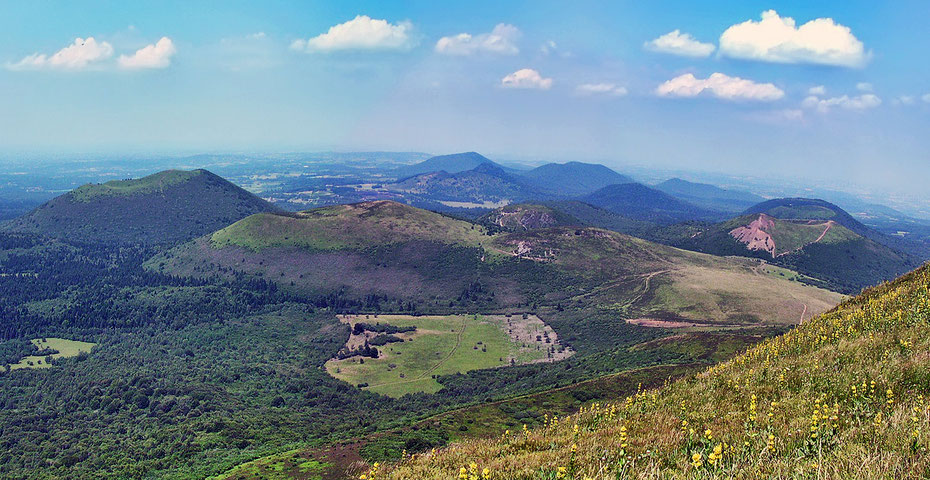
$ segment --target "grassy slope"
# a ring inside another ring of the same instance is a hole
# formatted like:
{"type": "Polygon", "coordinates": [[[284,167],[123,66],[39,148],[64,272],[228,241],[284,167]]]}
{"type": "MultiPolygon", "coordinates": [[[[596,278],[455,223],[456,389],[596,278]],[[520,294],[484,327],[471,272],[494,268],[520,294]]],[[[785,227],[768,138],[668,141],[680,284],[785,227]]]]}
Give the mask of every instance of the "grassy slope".
{"type": "Polygon", "coordinates": [[[268,213],[251,216],[216,232],[210,237],[215,247],[235,246],[257,251],[275,247],[294,247],[317,250],[331,250],[361,248],[368,246],[393,244],[413,240],[422,240],[465,245],[479,245],[485,234],[485,230],[472,224],[436,213],[386,201],[377,201],[358,204],[325,207],[290,215],[268,213]]]}
{"type": "Polygon", "coordinates": [[[183,171],[172,170],[158,173],[139,179],[85,185],[48,202],[30,212],[3,225],[2,229],[9,232],[26,232],[90,243],[137,244],[180,243],[216,230],[255,213],[277,211],[276,207],[256,196],[205,170],[183,171]]]}
{"type": "Polygon", "coordinates": [[[586,279],[596,286],[592,288],[580,288],[571,300],[596,304],[600,310],[625,318],[647,316],[668,319],[687,319],[710,323],[735,324],[773,323],[780,324],[796,323],[804,310],[820,313],[842,300],[837,294],[786,280],[786,276],[774,276],[757,261],[738,258],[722,258],[663,246],[606,230],[561,228],[498,236],[495,245],[502,250],[529,249],[525,255],[554,263],[577,277],[586,279]]]}
{"type": "Polygon", "coordinates": [[[491,211],[478,219],[477,223],[490,226],[495,229],[501,229],[507,231],[520,231],[568,225],[584,225],[581,221],[566,213],[546,205],[526,203],[528,204],[513,204],[491,211]]]}
{"type": "Polygon", "coordinates": [[[184,171],[180,170],[166,170],[138,179],[116,180],[100,184],[90,184],[81,186],[71,192],[72,200],[80,202],[87,202],[104,197],[113,197],[155,193],[164,191],[166,187],[181,184],[205,173],[203,170],[184,171]]]}
{"type": "Polygon", "coordinates": [[[719,255],[733,255],[762,258],[817,279],[816,285],[824,285],[835,290],[847,293],[857,292],[863,288],[894,278],[916,267],[912,259],[872,240],[861,236],[843,225],[834,224],[819,242],[813,243],[825,229],[820,225],[812,225],[775,218],[775,226],[768,231],[773,237],[779,256],[773,259],[768,251],[750,251],[728,233],[735,228],[748,224],[758,218],[758,213],[738,217],[729,221],[703,228],[697,236],[694,232],[685,231],[677,233],[677,238],[667,240],[682,248],[719,255]]]}
{"type": "Polygon", "coordinates": [[[457,444],[432,455],[424,455],[393,466],[383,478],[453,479],[461,467],[489,468],[489,479],[609,478],[926,478],[930,473],[930,363],[926,354],[930,349],[930,268],[924,268],[892,283],[877,287],[783,335],[766,341],[734,359],[660,389],[643,392],[611,404],[597,405],[579,414],[529,432],[457,444]]]}

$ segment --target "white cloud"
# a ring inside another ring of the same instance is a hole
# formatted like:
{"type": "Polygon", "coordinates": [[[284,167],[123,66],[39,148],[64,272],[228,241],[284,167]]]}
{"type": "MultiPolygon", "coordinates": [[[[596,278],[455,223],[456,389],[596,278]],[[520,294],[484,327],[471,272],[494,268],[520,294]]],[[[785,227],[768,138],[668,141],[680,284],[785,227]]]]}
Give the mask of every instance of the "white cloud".
{"type": "Polygon", "coordinates": [[[891,100],[894,105],[913,105],[915,102],[915,97],[911,95],[901,95],[891,100]]]}
{"type": "Polygon", "coordinates": [[[769,10],[762,13],[761,21],[748,20],[742,23],[730,26],[721,36],[719,42],[721,54],[736,58],[781,63],[808,63],[850,67],[860,67],[867,62],[869,55],[865,52],[863,44],[852,33],[850,28],[837,23],[831,18],[817,18],[797,27],[794,19],[789,17],[780,17],[776,11],[769,10]]]}
{"type": "Polygon", "coordinates": [[[501,81],[502,86],[508,88],[536,89],[547,90],[552,86],[553,82],[552,78],[543,78],[538,71],[531,69],[522,69],[504,77],[501,81]]]}
{"type": "Polygon", "coordinates": [[[657,52],[690,57],[708,57],[715,49],[715,45],[710,43],[703,43],[697,40],[691,35],[687,33],[682,33],[677,29],[651,41],[645,42],[644,47],[649,50],[657,52]]]}
{"type": "Polygon", "coordinates": [[[759,83],[737,77],[731,77],[721,73],[713,73],[708,79],[700,79],[689,73],[667,81],[657,87],[656,94],[660,96],[681,97],[696,97],[705,91],[718,98],[729,100],[773,101],[784,97],[784,92],[772,83],[759,83]]]}
{"type": "Polygon", "coordinates": [[[540,52],[544,55],[548,55],[554,52],[558,49],[557,43],[552,40],[547,40],[540,48],[540,52]]]}
{"type": "Polygon", "coordinates": [[[414,40],[411,35],[412,29],[412,23],[404,21],[397,24],[392,24],[382,19],[373,19],[366,15],[360,15],[344,23],[332,26],[327,32],[306,40],[300,39],[294,41],[291,45],[292,49],[309,53],[316,52],[327,52],[345,50],[400,50],[407,49],[413,46],[414,40]]]}
{"type": "Polygon", "coordinates": [[[871,83],[865,82],[859,82],[856,86],[857,90],[864,92],[872,92],[873,90],[873,86],[871,83]]]}
{"type": "Polygon", "coordinates": [[[26,57],[14,64],[7,64],[7,68],[13,70],[46,69],[54,69],[77,70],[91,67],[97,65],[101,62],[110,58],[114,52],[112,45],[104,41],[98,42],[92,37],[85,38],[76,38],[72,44],[51,55],[35,53],[26,57]]]}
{"type": "Polygon", "coordinates": [[[172,56],[178,51],[169,37],[162,37],[158,42],[146,46],[138,50],[133,55],[121,55],[118,60],[119,67],[126,69],[159,69],[169,67],[172,56]]]}
{"type": "Polygon", "coordinates": [[[266,37],[266,33],[262,31],[254,33],[253,33],[246,36],[246,38],[255,40],[262,39],[266,37]]]}
{"type": "Polygon", "coordinates": [[[930,103],[930,93],[926,93],[928,94],[924,94],[921,98],[924,102],[929,103],[930,103]]]}
{"type": "Polygon", "coordinates": [[[443,37],[438,40],[434,48],[436,52],[444,54],[464,56],[479,53],[487,53],[509,55],[516,55],[520,51],[515,42],[522,34],[516,26],[501,23],[495,26],[493,30],[489,33],[473,35],[466,33],[461,33],[457,35],[443,37]]]}
{"type": "Polygon", "coordinates": [[[595,83],[591,84],[581,84],[577,86],[575,90],[578,95],[605,95],[617,97],[621,96],[625,96],[628,92],[627,88],[611,83],[595,83]]]}
{"type": "Polygon", "coordinates": [[[837,107],[843,108],[849,110],[858,110],[860,111],[877,107],[882,103],[881,99],[877,96],[873,94],[863,94],[861,95],[852,97],[845,95],[838,97],[826,98],[822,98],[815,96],[809,96],[802,101],[802,106],[810,109],[814,109],[822,113],[829,112],[832,108],[837,107]]]}
{"type": "Polygon", "coordinates": [[[808,95],[822,96],[826,94],[826,90],[825,86],[821,85],[817,86],[815,86],[808,89],[808,95]]]}

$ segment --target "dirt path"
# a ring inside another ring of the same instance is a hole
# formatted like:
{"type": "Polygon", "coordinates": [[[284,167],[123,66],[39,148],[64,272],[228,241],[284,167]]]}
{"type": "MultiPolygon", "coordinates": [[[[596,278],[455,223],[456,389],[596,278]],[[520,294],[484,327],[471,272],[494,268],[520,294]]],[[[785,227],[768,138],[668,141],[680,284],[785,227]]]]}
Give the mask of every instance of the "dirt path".
{"type": "MultiPolygon", "coordinates": [[[[630,280],[629,276],[625,278],[604,284],[586,293],[580,294],[572,298],[585,298],[606,290],[617,287],[630,280]]],[[[648,291],[650,286],[650,282],[652,278],[658,275],[672,271],[671,269],[665,269],[638,275],[636,276],[644,278],[644,290],[638,295],[639,296],[627,304],[631,305],[642,298],[648,291]]]]}
{"type": "Polygon", "coordinates": [[[825,229],[820,235],[813,243],[817,243],[821,241],[828,232],[829,232],[833,225],[833,221],[828,221],[825,229]]]}
{"type": "Polygon", "coordinates": [[[804,304],[804,308],[801,314],[800,323],[798,324],[803,324],[804,319],[805,315],[806,314],[808,309],[808,305],[806,304],[804,304]]]}

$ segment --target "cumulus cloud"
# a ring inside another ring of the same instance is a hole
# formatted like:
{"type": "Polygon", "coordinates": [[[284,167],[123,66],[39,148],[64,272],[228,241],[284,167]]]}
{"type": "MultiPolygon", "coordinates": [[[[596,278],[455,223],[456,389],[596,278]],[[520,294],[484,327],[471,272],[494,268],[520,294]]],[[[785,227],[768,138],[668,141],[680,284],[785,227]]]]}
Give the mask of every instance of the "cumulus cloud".
{"type": "Polygon", "coordinates": [[[601,95],[617,97],[621,96],[625,96],[628,92],[627,88],[611,83],[593,83],[589,84],[581,84],[577,86],[575,90],[577,94],[589,96],[594,95],[601,95]]]}
{"type": "Polygon", "coordinates": [[[553,82],[552,78],[543,78],[538,71],[526,68],[517,71],[504,77],[501,81],[502,86],[508,88],[535,89],[547,90],[552,87],[553,82]]]}
{"type": "Polygon", "coordinates": [[[408,22],[401,22],[397,24],[392,24],[382,19],[373,19],[366,15],[358,15],[352,20],[330,27],[327,32],[306,40],[300,39],[294,41],[291,45],[291,49],[310,53],[315,52],[328,52],[346,50],[403,50],[412,47],[414,43],[412,36],[412,24],[408,22]]]}
{"type": "Polygon", "coordinates": [[[146,46],[138,50],[133,55],[121,55],[118,60],[119,66],[124,69],[159,69],[168,67],[173,56],[177,51],[171,39],[167,37],[162,37],[158,42],[146,46]]]}
{"type": "Polygon", "coordinates": [[[720,73],[714,73],[705,79],[696,78],[693,74],[688,73],[667,81],[657,87],[656,94],[660,96],[671,97],[695,97],[705,92],[718,98],[730,100],[774,101],[783,97],[785,92],[771,83],[757,83],[753,81],[737,77],[733,77],[720,73]]]}
{"type": "Polygon", "coordinates": [[[815,86],[808,89],[808,95],[822,96],[826,94],[826,90],[825,86],[821,85],[817,86],[815,86]]]}
{"type": "Polygon", "coordinates": [[[865,82],[859,82],[856,86],[857,90],[864,92],[869,92],[873,91],[873,86],[871,83],[865,82]]]}
{"type": "Polygon", "coordinates": [[[878,96],[869,93],[856,96],[852,96],[845,95],[838,97],[826,98],[822,98],[815,96],[810,96],[804,99],[802,103],[803,107],[816,110],[822,113],[827,113],[835,107],[851,110],[856,110],[860,111],[878,107],[883,102],[878,96]]]}
{"type": "Polygon", "coordinates": [[[693,57],[708,57],[716,49],[715,45],[698,41],[691,35],[687,33],[682,33],[677,29],[653,40],[644,43],[645,48],[652,51],[682,56],[693,57]]]}
{"type": "Polygon", "coordinates": [[[769,10],[762,13],[760,21],[749,20],[729,27],[719,38],[720,53],[735,58],[781,63],[807,63],[849,67],[861,67],[868,61],[869,55],[865,50],[863,43],[854,36],[850,28],[837,23],[831,18],[817,18],[797,27],[794,18],[779,16],[775,10],[769,10]]]}
{"type": "Polygon", "coordinates": [[[515,42],[522,34],[516,26],[501,23],[495,26],[491,32],[474,35],[467,33],[462,33],[452,36],[443,37],[438,40],[434,48],[436,52],[449,55],[465,56],[480,53],[511,55],[516,55],[520,51],[515,42]]]}
{"type": "Polygon", "coordinates": [[[894,105],[907,105],[907,106],[915,104],[915,97],[911,95],[901,95],[891,100],[894,105]]]}
{"type": "Polygon", "coordinates": [[[6,65],[9,70],[49,69],[78,70],[95,66],[112,57],[114,50],[110,43],[103,41],[98,41],[91,37],[85,38],[76,38],[73,43],[51,55],[35,53],[23,58],[19,62],[6,65]]]}
{"type": "Polygon", "coordinates": [[[924,94],[921,98],[924,102],[929,103],[930,103],[930,93],[926,93],[928,94],[924,94]]]}

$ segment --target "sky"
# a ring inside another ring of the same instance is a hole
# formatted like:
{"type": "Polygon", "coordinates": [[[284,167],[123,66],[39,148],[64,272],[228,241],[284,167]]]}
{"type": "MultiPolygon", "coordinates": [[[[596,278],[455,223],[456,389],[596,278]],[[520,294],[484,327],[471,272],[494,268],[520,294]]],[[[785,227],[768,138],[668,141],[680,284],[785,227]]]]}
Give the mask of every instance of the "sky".
{"type": "Polygon", "coordinates": [[[634,165],[817,179],[919,193],[930,176],[930,34],[930,2],[922,1],[654,1],[426,1],[316,2],[162,1],[0,2],[0,153],[7,158],[30,154],[255,152],[384,150],[441,153],[475,150],[495,159],[517,161],[596,161],[612,166],[634,165]]]}

